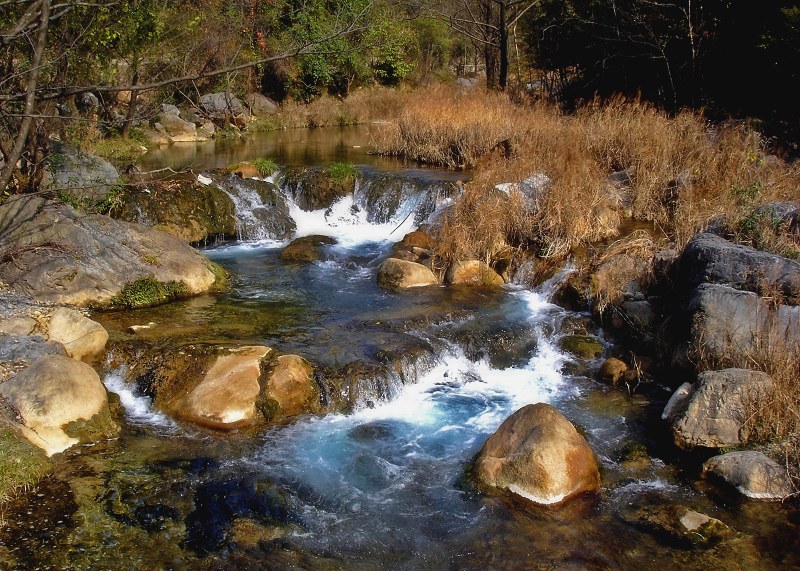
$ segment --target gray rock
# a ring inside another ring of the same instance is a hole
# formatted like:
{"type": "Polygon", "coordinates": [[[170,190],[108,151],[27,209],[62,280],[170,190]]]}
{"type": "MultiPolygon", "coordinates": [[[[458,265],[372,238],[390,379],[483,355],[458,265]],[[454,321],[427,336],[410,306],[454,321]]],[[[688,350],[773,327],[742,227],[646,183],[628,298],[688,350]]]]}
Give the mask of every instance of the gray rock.
{"type": "Polygon", "coordinates": [[[0,251],[14,253],[13,258],[0,255],[0,278],[15,290],[41,301],[70,305],[108,306],[127,284],[144,277],[163,283],[181,282],[181,293],[188,295],[206,292],[214,286],[216,279],[207,259],[179,239],[139,225],[118,221],[105,216],[79,214],[69,206],[49,201],[39,196],[22,196],[7,201],[0,208],[0,251]]]}
{"type": "Polygon", "coordinates": [[[57,190],[64,196],[68,195],[77,203],[90,208],[95,207],[104,200],[112,189],[121,184],[120,176],[115,167],[105,160],[95,156],[87,154],[74,146],[58,142],[51,142],[51,151],[45,163],[45,172],[42,182],[42,188],[46,190],[50,189],[57,190]]]}
{"type": "Polygon", "coordinates": [[[16,362],[20,361],[29,363],[42,356],[49,355],[65,355],[65,348],[59,343],[45,340],[44,338],[37,336],[28,336],[0,335],[0,362],[16,362]]]}
{"type": "Polygon", "coordinates": [[[800,296],[800,262],[730,242],[716,235],[706,233],[695,236],[686,246],[680,260],[680,270],[682,281],[689,289],[705,282],[725,284],[764,295],[774,294],[776,290],[784,295],[791,303],[796,304],[800,296]]]}
{"type": "Polygon", "coordinates": [[[239,99],[229,92],[218,92],[204,95],[200,97],[200,103],[205,112],[211,117],[221,119],[235,117],[245,114],[246,110],[239,99]]]}
{"type": "Polygon", "coordinates": [[[161,107],[162,114],[166,114],[178,117],[182,114],[180,110],[177,106],[167,103],[163,103],[161,107]]]}
{"type": "Polygon", "coordinates": [[[245,104],[250,110],[252,114],[258,117],[263,117],[271,115],[277,112],[278,108],[277,104],[273,101],[260,93],[250,93],[245,96],[245,104]]]}
{"type": "Polygon", "coordinates": [[[682,447],[690,447],[699,446],[717,448],[742,444],[748,439],[744,431],[744,422],[747,416],[747,408],[752,398],[756,399],[771,389],[772,381],[766,373],[742,369],[725,369],[717,371],[709,371],[699,374],[697,382],[689,395],[678,395],[675,402],[671,399],[664,414],[668,416],[674,415],[673,432],[676,444],[682,447]],[[685,409],[679,413],[676,409],[681,408],[685,404],[685,409]]]}
{"type": "Polygon", "coordinates": [[[32,334],[36,326],[36,320],[31,317],[23,316],[0,319],[0,334],[7,335],[13,335],[26,336],[32,334]]]}
{"type": "Polygon", "coordinates": [[[793,489],[786,468],[759,452],[751,451],[737,451],[713,457],[704,463],[703,468],[704,475],[712,474],[724,480],[746,496],[755,499],[781,499],[793,493],[793,489]]]}
{"type": "Polygon", "coordinates": [[[772,202],[757,207],[754,212],[755,215],[764,218],[774,226],[779,226],[791,233],[796,234],[800,231],[800,216],[798,204],[791,202],[772,202]]]}
{"type": "Polygon", "coordinates": [[[697,288],[688,305],[688,310],[692,320],[690,340],[696,348],[715,360],[738,360],[750,356],[766,347],[783,346],[793,348],[800,339],[800,306],[775,305],[754,293],[738,290],[727,286],[712,284],[703,284],[697,288]]]}
{"type": "Polygon", "coordinates": [[[195,124],[184,120],[175,114],[163,113],[159,115],[159,121],[165,132],[172,142],[195,142],[206,138],[198,135],[195,124]]]}
{"type": "Polygon", "coordinates": [[[695,389],[691,383],[683,383],[672,394],[661,416],[662,419],[672,422],[677,417],[685,413],[695,389]]]}
{"type": "Polygon", "coordinates": [[[552,185],[552,181],[549,176],[543,173],[533,173],[519,182],[506,183],[502,183],[495,185],[494,190],[509,196],[514,192],[518,192],[522,195],[525,206],[532,212],[536,211],[552,185]]]}
{"type": "Polygon", "coordinates": [[[638,301],[626,301],[621,304],[621,309],[627,323],[635,329],[641,331],[648,330],[654,327],[655,323],[655,313],[652,306],[648,300],[640,300],[638,301]]]}

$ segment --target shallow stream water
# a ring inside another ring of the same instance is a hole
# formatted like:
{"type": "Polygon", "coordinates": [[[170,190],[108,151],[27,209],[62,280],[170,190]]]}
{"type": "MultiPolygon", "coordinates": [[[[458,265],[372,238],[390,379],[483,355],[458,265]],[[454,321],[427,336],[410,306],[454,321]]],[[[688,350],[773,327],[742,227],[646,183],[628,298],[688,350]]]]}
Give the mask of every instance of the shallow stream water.
{"type": "MultiPolygon", "coordinates": [[[[326,370],[339,370],[351,363],[396,364],[393,373],[376,380],[377,389],[357,400],[349,413],[302,417],[268,430],[220,435],[178,423],[156,410],[126,377],[125,363],[111,357],[103,372],[107,389],[120,397],[124,430],[118,439],[72,450],[55,459],[55,474],[4,514],[0,553],[18,569],[631,569],[654,568],[729,569],[788,568],[800,564],[797,515],[789,506],[745,500],[696,479],[693,468],[676,464],[662,427],[655,420],[670,392],[654,382],[632,395],[591,380],[598,360],[577,360],[558,349],[560,336],[578,330],[602,335],[585,315],[567,311],[549,302],[551,282],[534,291],[510,284],[496,291],[437,287],[396,294],[377,288],[375,275],[392,244],[422,221],[417,214],[421,195],[452,176],[407,165],[376,162],[358,151],[366,177],[387,172],[409,182],[409,192],[389,211],[365,203],[358,191],[327,210],[304,213],[286,198],[298,235],[323,233],[335,237],[339,244],[326,247],[322,262],[287,264],[278,257],[284,242],[266,238],[219,245],[204,252],[232,273],[231,291],[144,310],[98,315],[117,344],[130,339],[129,325],[155,322],[142,338],[154,343],[209,342],[263,343],[283,352],[299,354],[326,370]],[[603,488],[599,496],[579,498],[562,507],[536,507],[507,497],[484,497],[469,483],[469,462],[500,423],[522,405],[538,402],[551,403],[582,430],[602,463],[603,488]],[[692,547],[637,522],[635,515],[642,507],[683,505],[724,521],[739,534],[720,547],[692,547]]],[[[357,157],[341,149],[363,144],[364,132],[336,132],[329,136],[335,147],[309,150],[312,164],[357,157]]],[[[251,150],[265,142],[226,151],[223,163],[252,157],[251,150]]],[[[194,165],[200,170],[222,165],[215,154],[213,161],[194,165]]],[[[312,135],[323,142],[323,130],[312,135]]]]}

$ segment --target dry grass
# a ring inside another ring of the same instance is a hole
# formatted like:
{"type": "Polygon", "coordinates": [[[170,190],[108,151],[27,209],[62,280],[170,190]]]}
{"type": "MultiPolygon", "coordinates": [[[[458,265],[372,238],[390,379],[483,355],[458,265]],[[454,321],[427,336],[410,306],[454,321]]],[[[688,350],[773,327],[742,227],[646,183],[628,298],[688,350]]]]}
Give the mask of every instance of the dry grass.
{"type": "Polygon", "coordinates": [[[731,124],[712,127],[698,114],[685,112],[673,118],[645,103],[618,99],[603,103],[593,103],[568,116],[547,105],[519,107],[503,96],[476,90],[464,92],[436,86],[407,96],[407,108],[379,134],[378,148],[386,153],[451,166],[477,165],[475,175],[438,234],[439,254],[451,259],[468,254],[484,259],[493,256],[501,240],[515,247],[522,242],[535,245],[540,256],[561,257],[579,247],[616,235],[621,220],[632,218],[654,223],[666,237],[681,247],[693,234],[721,216],[724,224],[736,234],[759,203],[800,199],[800,168],[765,160],[766,146],[764,139],[744,126],[731,124]],[[519,213],[513,203],[492,198],[492,190],[496,183],[518,181],[534,173],[545,173],[553,181],[550,190],[540,200],[536,212],[519,213]],[[608,175],[623,171],[627,175],[613,182],[608,175]],[[512,153],[498,153],[498,145],[512,153]]]}

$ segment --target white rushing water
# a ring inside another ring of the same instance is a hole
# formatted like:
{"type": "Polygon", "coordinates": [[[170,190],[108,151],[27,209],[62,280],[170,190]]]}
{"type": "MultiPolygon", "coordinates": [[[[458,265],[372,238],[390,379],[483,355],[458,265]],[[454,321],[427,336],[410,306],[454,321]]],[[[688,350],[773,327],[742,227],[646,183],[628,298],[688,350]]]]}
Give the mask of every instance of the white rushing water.
{"type": "Polygon", "coordinates": [[[161,431],[173,432],[179,428],[177,424],[165,415],[153,409],[151,400],[145,396],[137,396],[133,391],[132,386],[125,382],[122,371],[117,370],[108,373],[103,380],[108,391],[117,394],[124,409],[126,418],[131,424],[155,428],[161,431]]]}

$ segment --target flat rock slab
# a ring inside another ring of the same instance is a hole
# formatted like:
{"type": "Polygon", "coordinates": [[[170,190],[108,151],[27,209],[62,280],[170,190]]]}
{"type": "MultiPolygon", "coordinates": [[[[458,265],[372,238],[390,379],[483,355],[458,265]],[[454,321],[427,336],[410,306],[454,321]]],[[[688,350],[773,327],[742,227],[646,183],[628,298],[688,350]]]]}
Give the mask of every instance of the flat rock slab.
{"type": "Polygon", "coordinates": [[[126,285],[145,277],[164,283],[181,282],[186,295],[206,292],[214,286],[216,279],[208,261],[199,253],[177,238],[139,225],[118,221],[102,215],[79,214],[71,207],[36,196],[10,199],[0,207],[0,248],[6,257],[0,260],[0,278],[13,288],[38,300],[67,305],[107,307],[126,285]]]}

